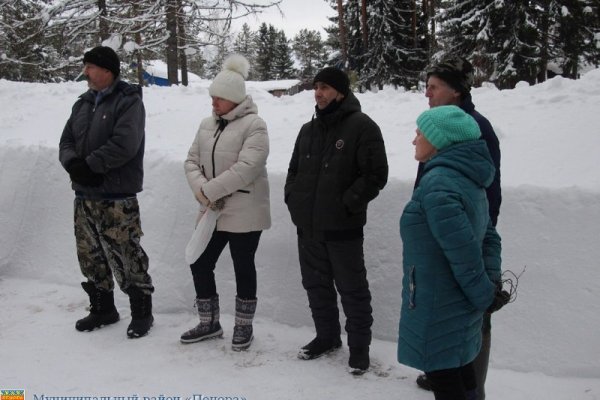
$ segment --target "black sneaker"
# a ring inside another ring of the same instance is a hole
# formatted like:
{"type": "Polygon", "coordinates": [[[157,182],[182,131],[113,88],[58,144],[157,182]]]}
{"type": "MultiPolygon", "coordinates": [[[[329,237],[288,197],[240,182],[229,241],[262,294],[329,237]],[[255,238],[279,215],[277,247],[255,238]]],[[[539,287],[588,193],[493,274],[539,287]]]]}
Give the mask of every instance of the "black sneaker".
{"type": "Polygon", "coordinates": [[[298,354],[298,358],[306,360],[310,360],[315,359],[332,352],[340,348],[342,343],[339,337],[334,339],[324,339],[317,337],[309,343],[301,348],[298,354]]]}
{"type": "Polygon", "coordinates": [[[350,347],[350,353],[349,362],[350,372],[354,375],[361,375],[365,373],[369,368],[370,364],[369,351],[369,347],[368,346],[364,347],[350,347]]]}
{"type": "Polygon", "coordinates": [[[416,382],[419,388],[429,391],[432,391],[431,382],[428,380],[426,375],[424,374],[422,374],[417,377],[416,382]]]}

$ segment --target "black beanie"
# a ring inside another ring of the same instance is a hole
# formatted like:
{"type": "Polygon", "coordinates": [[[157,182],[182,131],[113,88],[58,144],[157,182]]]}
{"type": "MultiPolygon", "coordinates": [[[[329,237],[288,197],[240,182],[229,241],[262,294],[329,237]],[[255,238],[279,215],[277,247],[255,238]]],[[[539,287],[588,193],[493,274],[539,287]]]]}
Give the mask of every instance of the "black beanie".
{"type": "Polygon", "coordinates": [[[347,95],[350,89],[350,82],[348,77],[346,73],[339,69],[334,67],[327,67],[318,72],[313,81],[313,85],[318,82],[322,82],[332,87],[345,96],[347,95]]]}
{"type": "Polygon", "coordinates": [[[119,76],[120,72],[120,62],[118,56],[112,48],[104,46],[98,46],[85,53],[83,59],[83,63],[90,63],[95,65],[106,69],[112,72],[115,78],[119,76]]]}
{"type": "Polygon", "coordinates": [[[474,69],[471,63],[463,57],[453,56],[447,56],[434,65],[428,68],[427,73],[427,78],[432,75],[435,76],[444,81],[451,87],[465,96],[470,93],[471,88],[474,82],[474,69]]]}

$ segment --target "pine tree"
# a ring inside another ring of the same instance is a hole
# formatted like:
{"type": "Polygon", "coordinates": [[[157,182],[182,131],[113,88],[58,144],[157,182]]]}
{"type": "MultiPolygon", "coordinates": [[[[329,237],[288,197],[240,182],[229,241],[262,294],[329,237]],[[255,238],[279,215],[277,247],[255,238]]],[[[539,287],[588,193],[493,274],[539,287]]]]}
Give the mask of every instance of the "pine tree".
{"type": "Polygon", "coordinates": [[[385,83],[410,88],[418,84],[418,78],[426,63],[426,51],[422,46],[427,44],[416,29],[416,22],[420,14],[416,9],[416,3],[412,0],[374,0],[368,8],[369,14],[368,24],[369,28],[368,50],[363,57],[363,68],[359,82],[369,88],[374,84],[381,89],[385,83]]]}
{"type": "Polygon", "coordinates": [[[165,17],[166,25],[166,31],[167,35],[166,44],[166,48],[167,70],[168,80],[170,84],[179,84],[178,74],[179,58],[178,50],[177,27],[178,20],[177,22],[178,7],[177,0],[166,0],[165,9],[166,19],[165,17]]]}
{"type": "Polygon", "coordinates": [[[0,1],[0,78],[21,81],[48,81],[53,80],[52,71],[57,63],[56,51],[50,46],[44,35],[44,30],[46,21],[39,17],[44,8],[43,1],[9,0],[0,1]]]}
{"type": "Polygon", "coordinates": [[[584,9],[584,20],[590,22],[585,24],[589,28],[590,34],[586,37],[590,38],[590,41],[587,45],[584,54],[584,58],[588,63],[597,68],[600,66],[600,3],[597,1],[594,2],[590,1],[588,5],[584,9]]]}
{"type": "Polygon", "coordinates": [[[345,25],[347,30],[346,34],[348,58],[346,68],[347,69],[354,72],[359,75],[362,70],[364,58],[362,56],[366,50],[364,47],[363,38],[361,31],[361,15],[360,2],[356,1],[350,1],[345,4],[344,19],[345,17],[345,25]]]}
{"type": "Polygon", "coordinates": [[[293,51],[300,66],[299,77],[303,80],[311,80],[318,71],[320,69],[325,65],[327,58],[327,54],[319,32],[312,30],[303,29],[294,37],[292,46],[293,51]]]}
{"type": "Polygon", "coordinates": [[[178,67],[185,69],[187,54],[196,54],[210,45],[222,46],[223,35],[228,36],[232,19],[244,17],[277,3],[277,0],[269,1],[259,5],[240,0],[165,0],[148,2],[143,0],[0,0],[0,47],[4,56],[0,61],[0,77],[10,76],[14,79],[30,79],[43,80],[58,77],[72,78],[74,72],[81,69],[80,61],[84,51],[94,46],[105,43],[116,49],[124,62],[136,61],[141,69],[142,59],[160,54],[162,59],[167,59],[172,80],[176,80],[174,73],[178,67]],[[223,23],[219,30],[213,29],[216,22],[223,23]],[[170,34],[166,34],[168,25],[170,34]],[[222,27],[227,28],[223,34],[222,27]]]}
{"type": "Polygon", "coordinates": [[[526,81],[532,84],[536,82],[541,62],[540,55],[540,32],[536,25],[538,17],[538,12],[531,1],[521,1],[519,2],[506,2],[503,8],[495,7],[489,7],[489,13],[490,21],[493,21],[489,30],[490,36],[487,41],[483,43],[482,48],[487,49],[487,54],[495,54],[495,72],[491,79],[499,88],[513,88],[518,81],[526,81]]]}
{"type": "Polygon", "coordinates": [[[257,55],[255,64],[256,78],[261,81],[271,80],[274,79],[274,65],[276,41],[276,31],[273,25],[264,23],[262,23],[259,28],[256,38],[256,47],[257,55]]]}
{"type": "Polygon", "coordinates": [[[554,0],[537,0],[536,3],[538,9],[537,18],[537,25],[539,28],[539,65],[538,69],[537,82],[541,82],[545,81],[547,77],[548,65],[553,52],[553,45],[552,47],[550,28],[554,25],[553,20],[553,15],[551,11],[552,7],[555,2],[554,0]]]}
{"type": "Polygon", "coordinates": [[[456,1],[448,1],[439,6],[437,21],[440,29],[437,36],[438,52],[433,55],[433,60],[437,59],[443,54],[451,54],[469,59],[476,69],[476,80],[486,79],[494,72],[495,64],[495,56],[489,48],[488,43],[492,36],[491,31],[494,21],[490,21],[490,9],[495,1],[483,0],[458,0],[456,1]]]}
{"type": "Polygon", "coordinates": [[[557,26],[556,33],[557,47],[564,76],[575,79],[579,74],[579,66],[584,60],[598,65],[598,42],[600,42],[598,27],[598,14],[600,11],[597,1],[585,0],[558,0],[557,2],[560,9],[556,17],[557,26]]]}
{"type": "Polygon", "coordinates": [[[229,54],[232,47],[230,43],[230,38],[227,33],[229,28],[226,21],[212,21],[213,28],[212,29],[216,36],[213,40],[217,40],[214,46],[214,52],[213,56],[208,63],[206,67],[208,78],[213,79],[222,69],[223,63],[228,54],[229,54]]]}
{"type": "MultiPolygon", "coordinates": [[[[328,57],[327,64],[342,67],[345,65],[347,50],[342,49],[342,38],[345,38],[345,29],[343,35],[340,30],[339,15],[337,11],[337,0],[325,0],[331,5],[332,9],[336,11],[337,15],[327,18],[332,24],[323,28],[327,35],[323,41],[324,45],[327,49],[328,57]]],[[[345,40],[344,44],[348,42],[345,40]]]]}
{"type": "Polygon", "coordinates": [[[256,57],[256,33],[252,31],[248,24],[244,23],[233,44],[233,51],[246,57],[250,64],[250,69],[248,77],[248,80],[254,80],[255,78],[254,65],[256,57]]]}
{"type": "Polygon", "coordinates": [[[283,30],[279,30],[276,34],[275,52],[274,56],[273,65],[274,79],[289,79],[294,77],[294,62],[292,59],[292,52],[289,41],[286,36],[283,30]]]}

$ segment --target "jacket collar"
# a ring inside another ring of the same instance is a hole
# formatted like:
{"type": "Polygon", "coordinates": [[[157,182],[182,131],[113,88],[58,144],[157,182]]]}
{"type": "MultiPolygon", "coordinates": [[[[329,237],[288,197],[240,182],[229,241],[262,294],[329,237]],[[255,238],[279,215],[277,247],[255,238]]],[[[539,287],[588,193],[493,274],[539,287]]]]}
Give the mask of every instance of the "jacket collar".
{"type": "MultiPolygon", "coordinates": [[[[120,77],[117,77],[110,86],[100,92],[103,94],[101,95],[102,99],[105,98],[115,91],[120,82],[120,77]]],[[[79,97],[87,101],[94,103],[98,94],[98,91],[90,89],[86,92],[84,93],[79,97]]]]}
{"type": "Polygon", "coordinates": [[[249,114],[258,114],[258,108],[250,95],[247,95],[245,99],[233,109],[229,112],[223,115],[219,116],[213,112],[212,116],[217,122],[222,119],[228,121],[232,121],[245,116],[249,114]]]}
{"type": "Polygon", "coordinates": [[[355,112],[361,112],[361,106],[359,101],[353,93],[349,92],[339,104],[336,109],[331,112],[324,114],[316,114],[313,118],[327,125],[334,123],[342,119],[346,116],[355,112]]]}

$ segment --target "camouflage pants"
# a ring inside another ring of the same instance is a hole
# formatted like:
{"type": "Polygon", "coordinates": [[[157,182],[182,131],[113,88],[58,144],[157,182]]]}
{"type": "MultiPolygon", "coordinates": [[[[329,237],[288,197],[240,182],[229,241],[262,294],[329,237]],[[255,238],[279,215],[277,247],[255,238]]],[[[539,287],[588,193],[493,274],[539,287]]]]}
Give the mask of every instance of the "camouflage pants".
{"type": "Polygon", "coordinates": [[[131,198],[112,200],[93,200],[76,198],[74,204],[74,226],[78,258],[82,274],[90,281],[95,283],[96,287],[112,291],[114,287],[113,275],[121,289],[126,292],[129,287],[137,287],[147,294],[151,294],[154,290],[151,278],[148,272],[148,257],[140,244],[140,239],[143,234],[141,228],[139,208],[137,198],[131,198]]]}

